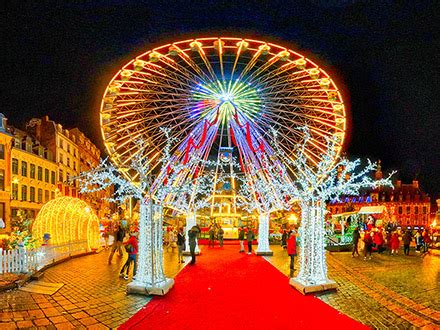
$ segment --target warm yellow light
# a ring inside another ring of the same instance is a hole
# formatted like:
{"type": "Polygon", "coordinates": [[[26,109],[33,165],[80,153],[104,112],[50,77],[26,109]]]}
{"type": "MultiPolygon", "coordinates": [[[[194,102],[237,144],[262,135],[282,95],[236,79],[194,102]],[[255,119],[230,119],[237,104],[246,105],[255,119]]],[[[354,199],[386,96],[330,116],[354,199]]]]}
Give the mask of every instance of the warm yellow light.
{"type": "Polygon", "coordinates": [[[87,203],[77,198],[69,197],[59,197],[50,201],[44,205],[38,214],[32,226],[32,232],[37,239],[42,239],[45,233],[50,234],[50,245],[60,245],[77,241],[87,240],[88,249],[99,247],[99,220],[87,203]]]}
{"type": "Polygon", "coordinates": [[[299,59],[295,61],[296,67],[299,69],[304,69],[306,65],[307,61],[306,63],[306,60],[302,59],[299,59]]]}

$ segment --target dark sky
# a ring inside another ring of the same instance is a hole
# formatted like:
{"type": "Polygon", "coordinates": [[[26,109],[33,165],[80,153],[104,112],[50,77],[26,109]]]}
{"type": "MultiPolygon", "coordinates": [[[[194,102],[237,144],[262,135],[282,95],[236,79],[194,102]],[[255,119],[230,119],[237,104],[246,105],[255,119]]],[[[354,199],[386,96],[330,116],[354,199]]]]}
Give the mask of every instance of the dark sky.
{"type": "Polygon", "coordinates": [[[154,46],[188,37],[221,36],[253,37],[275,42],[298,51],[315,59],[345,87],[345,98],[350,100],[352,121],[348,154],[354,157],[381,159],[385,170],[398,169],[399,177],[407,182],[418,176],[424,189],[436,198],[440,197],[440,3],[436,1],[358,1],[352,0],[266,1],[126,1],[22,1],[5,1],[1,14],[2,48],[1,110],[16,127],[33,117],[40,117],[46,114],[66,127],[80,127],[98,146],[102,146],[99,128],[99,104],[104,88],[116,71],[130,59],[154,46]]]}

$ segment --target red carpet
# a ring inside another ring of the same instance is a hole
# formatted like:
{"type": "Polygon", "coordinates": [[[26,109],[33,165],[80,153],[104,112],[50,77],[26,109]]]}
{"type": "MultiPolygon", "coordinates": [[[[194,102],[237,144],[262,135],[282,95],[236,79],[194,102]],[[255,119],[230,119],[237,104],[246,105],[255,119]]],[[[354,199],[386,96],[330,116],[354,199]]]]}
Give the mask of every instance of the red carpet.
{"type": "MultiPolygon", "coordinates": [[[[227,239],[223,241],[223,245],[232,245],[239,246],[240,242],[238,239],[227,239]]],[[[201,245],[209,245],[209,239],[205,239],[203,238],[198,240],[198,244],[201,245]]],[[[217,239],[215,242],[215,248],[219,248],[219,242],[217,239]]],[[[254,240],[253,243],[254,247],[257,246],[257,240],[254,240]]],[[[247,241],[245,241],[244,244],[246,251],[247,249],[247,241]]]]}
{"type": "Polygon", "coordinates": [[[261,257],[239,253],[236,246],[226,246],[222,249],[218,248],[213,249],[203,248],[203,255],[198,257],[195,265],[187,265],[175,279],[175,285],[166,296],[155,296],[149,303],[123,325],[120,329],[229,329],[367,329],[367,327],[342,314],[313,296],[304,296],[289,285],[287,277],[261,257]]]}

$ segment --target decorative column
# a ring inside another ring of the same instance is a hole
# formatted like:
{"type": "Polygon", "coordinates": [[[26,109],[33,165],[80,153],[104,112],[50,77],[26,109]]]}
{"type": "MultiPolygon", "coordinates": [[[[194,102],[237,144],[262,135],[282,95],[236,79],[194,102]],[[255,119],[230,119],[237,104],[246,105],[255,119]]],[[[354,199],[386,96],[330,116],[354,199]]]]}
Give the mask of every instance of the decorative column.
{"type": "Polygon", "coordinates": [[[299,231],[300,246],[299,257],[300,269],[297,277],[290,279],[290,284],[302,293],[305,294],[313,292],[335,289],[338,285],[332,280],[328,279],[327,274],[327,270],[325,244],[325,231],[324,227],[325,223],[325,202],[312,200],[310,202],[301,202],[301,225],[299,231]]]}
{"type": "Polygon", "coordinates": [[[268,255],[272,256],[274,252],[270,250],[269,241],[269,225],[270,213],[268,212],[269,213],[264,213],[259,215],[259,227],[258,234],[259,232],[258,241],[258,246],[256,250],[256,255],[268,255]]]}
{"type": "Polygon", "coordinates": [[[140,204],[139,232],[138,243],[139,247],[138,252],[138,260],[137,273],[135,279],[127,285],[127,293],[133,293],[151,295],[164,295],[174,286],[174,279],[170,279],[165,277],[163,269],[163,231],[162,226],[163,218],[163,213],[162,206],[154,205],[150,199],[147,203],[144,199],[140,204]]]}
{"type": "MultiPolygon", "coordinates": [[[[188,256],[190,255],[189,240],[188,232],[192,227],[196,225],[196,212],[192,211],[187,213],[186,218],[185,238],[185,248],[183,252],[183,255],[188,256]]],[[[200,251],[198,243],[198,238],[196,241],[196,246],[195,251],[196,255],[200,255],[200,251]]]]}

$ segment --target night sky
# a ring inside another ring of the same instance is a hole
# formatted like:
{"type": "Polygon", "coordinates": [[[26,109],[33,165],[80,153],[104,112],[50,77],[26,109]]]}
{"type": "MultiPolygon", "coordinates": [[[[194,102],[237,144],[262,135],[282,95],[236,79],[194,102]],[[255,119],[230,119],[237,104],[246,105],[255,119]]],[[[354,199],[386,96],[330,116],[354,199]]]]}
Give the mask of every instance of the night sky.
{"type": "Polygon", "coordinates": [[[1,12],[2,50],[1,110],[12,124],[18,126],[31,118],[46,115],[67,127],[79,127],[102,149],[99,125],[99,103],[105,87],[117,70],[135,56],[161,44],[193,37],[216,36],[253,37],[286,46],[314,59],[344,87],[344,98],[349,101],[351,114],[351,128],[346,150],[350,157],[381,159],[384,170],[399,169],[398,177],[407,182],[416,177],[421,181],[422,188],[435,198],[440,197],[440,2],[436,1],[359,1],[350,0],[270,1],[93,1],[85,1],[11,1],[6,1],[1,12]]]}

